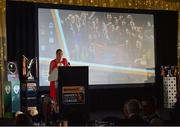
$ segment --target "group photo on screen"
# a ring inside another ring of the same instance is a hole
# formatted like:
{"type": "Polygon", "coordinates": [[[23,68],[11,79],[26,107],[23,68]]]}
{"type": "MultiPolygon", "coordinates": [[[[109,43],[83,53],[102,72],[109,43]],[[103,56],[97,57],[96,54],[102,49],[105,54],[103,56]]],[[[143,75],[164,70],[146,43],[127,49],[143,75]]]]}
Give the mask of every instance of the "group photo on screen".
{"type": "Polygon", "coordinates": [[[59,48],[63,49],[64,53],[64,57],[66,57],[71,64],[71,66],[89,66],[89,85],[97,85],[120,84],[148,83],[155,83],[155,77],[154,32],[154,18],[153,14],[120,13],[91,11],[78,10],[56,9],[38,8],[38,19],[39,41],[39,68],[40,86],[43,85],[48,86],[49,84],[47,80],[49,67],[49,63],[55,56],[55,50],[59,48]]]}

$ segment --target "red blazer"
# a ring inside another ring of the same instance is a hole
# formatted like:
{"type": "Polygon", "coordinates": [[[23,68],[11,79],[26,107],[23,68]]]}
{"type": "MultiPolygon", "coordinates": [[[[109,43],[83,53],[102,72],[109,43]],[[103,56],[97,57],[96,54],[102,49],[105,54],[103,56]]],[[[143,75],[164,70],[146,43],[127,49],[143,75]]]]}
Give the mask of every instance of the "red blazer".
{"type": "MultiPolygon", "coordinates": [[[[57,93],[56,95],[56,91],[55,82],[57,81],[51,81],[50,84],[50,97],[54,100],[58,99],[56,97],[57,93]]],[[[50,64],[52,67],[51,73],[55,68],[59,67],[58,66],[58,61],[57,63],[56,59],[55,59],[51,61],[50,64]]],[[[66,58],[62,58],[62,61],[60,61],[60,64],[62,64],[62,66],[69,66],[68,62],[66,58]]]]}

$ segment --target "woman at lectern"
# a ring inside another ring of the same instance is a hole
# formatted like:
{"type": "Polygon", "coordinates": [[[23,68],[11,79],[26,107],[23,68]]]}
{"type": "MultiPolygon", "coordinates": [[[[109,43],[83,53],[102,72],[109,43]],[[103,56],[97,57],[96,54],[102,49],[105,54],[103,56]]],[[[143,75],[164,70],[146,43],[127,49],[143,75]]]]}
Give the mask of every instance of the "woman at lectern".
{"type": "MultiPolygon", "coordinates": [[[[53,70],[60,66],[69,66],[67,59],[62,57],[63,55],[63,51],[61,49],[57,49],[56,52],[56,58],[50,62],[49,72],[49,76],[53,71],[53,70]]],[[[57,102],[57,95],[56,90],[57,92],[56,87],[57,89],[56,82],[56,81],[50,81],[50,96],[54,102],[57,102]]]]}

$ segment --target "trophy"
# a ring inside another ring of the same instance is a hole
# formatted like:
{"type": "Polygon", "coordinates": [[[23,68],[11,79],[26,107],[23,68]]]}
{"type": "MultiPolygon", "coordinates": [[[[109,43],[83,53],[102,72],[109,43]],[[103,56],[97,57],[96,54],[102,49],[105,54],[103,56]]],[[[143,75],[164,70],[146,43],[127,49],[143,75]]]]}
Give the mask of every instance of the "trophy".
{"type": "Polygon", "coordinates": [[[172,73],[170,72],[172,72],[171,68],[168,68],[167,73],[167,77],[172,77],[172,73]]]}
{"type": "Polygon", "coordinates": [[[164,76],[169,77],[174,77],[172,76],[176,77],[178,72],[178,70],[177,66],[161,66],[161,76],[166,77],[164,76]]]}
{"type": "Polygon", "coordinates": [[[23,76],[27,78],[26,79],[30,80],[34,80],[34,77],[31,72],[32,68],[32,66],[35,62],[36,64],[36,76],[37,74],[37,57],[34,58],[30,60],[26,57],[23,55],[23,76]]]}

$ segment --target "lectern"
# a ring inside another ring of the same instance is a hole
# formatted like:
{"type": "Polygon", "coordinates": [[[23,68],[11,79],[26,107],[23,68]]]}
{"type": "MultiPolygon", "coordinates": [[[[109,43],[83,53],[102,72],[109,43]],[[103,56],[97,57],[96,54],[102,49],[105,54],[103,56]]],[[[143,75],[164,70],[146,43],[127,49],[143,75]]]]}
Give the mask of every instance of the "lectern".
{"type": "Polygon", "coordinates": [[[58,69],[58,92],[60,111],[61,117],[68,120],[69,121],[69,125],[83,125],[88,118],[89,117],[88,104],[88,67],[86,66],[76,66],[66,67],[60,66],[58,69]]]}

